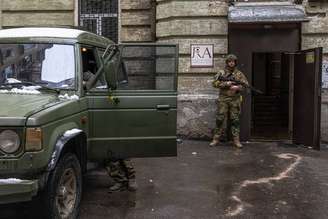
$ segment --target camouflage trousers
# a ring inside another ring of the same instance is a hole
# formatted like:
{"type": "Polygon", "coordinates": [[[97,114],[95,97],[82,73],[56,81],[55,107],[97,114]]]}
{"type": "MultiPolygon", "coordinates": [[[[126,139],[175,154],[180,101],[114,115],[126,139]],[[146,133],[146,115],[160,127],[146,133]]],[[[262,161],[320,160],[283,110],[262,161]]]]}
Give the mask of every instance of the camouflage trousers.
{"type": "Polygon", "coordinates": [[[218,103],[218,106],[216,118],[216,129],[214,130],[214,134],[220,136],[225,132],[226,126],[228,123],[228,119],[229,119],[232,137],[235,138],[235,137],[239,137],[240,131],[240,119],[239,121],[241,106],[241,98],[239,97],[220,97],[220,99],[218,103]]]}
{"type": "Polygon", "coordinates": [[[120,159],[116,160],[111,160],[107,161],[105,166],[108,173],[111,178],[117,183],[126,183],[131,179],[135,179],[135,171],[134,169],[131,161],[127,159],[120,159]]]}

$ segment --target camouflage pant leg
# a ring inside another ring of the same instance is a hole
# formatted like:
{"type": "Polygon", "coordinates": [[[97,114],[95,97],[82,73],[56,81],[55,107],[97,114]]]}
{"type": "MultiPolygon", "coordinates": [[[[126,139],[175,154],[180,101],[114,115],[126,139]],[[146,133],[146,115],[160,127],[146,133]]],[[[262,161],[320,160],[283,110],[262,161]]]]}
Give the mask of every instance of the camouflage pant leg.
{"type": "Polygon", "coordinates": [[[109,175],[115,182],[119,183],[123,183],[128,182],[128,179],[126,171],[124,167],[124,165],[122,165],[123,160],[114,160],[116,161],[111,160],[106,162],[106,169],[109,175]]]}
{"type": "Polygon", "coordinates": [[[234,100],[229,103],[229,115],[231,123],[231,132],[233,137],[239,137],[240,131],[240,115],[241,103],[240,99],[236,99],[238,100],[234,100]]]}
{"type": "Polygon", "coordinates": [[[127,159],[124,160],[122,159],[114,161],[112,160],[106,162],[106,169],[110,177],[116,182],[128,182],[129,179],[135,179],[135,171],[131,161],[127,159]]]}
{"type": "Polygon", "coordinates": [[[127,159],[126,159],[122,161],[124,165],[124,167],[126,171],[128,178],[129,179],[135,179],[135,171],[132,163],[131,160],[127,159]]]}
{"type": "Polygon", "coordinates": [[[227,122],[229,107],[228,102],[224,101],[219,101],[218,106],[218,108],[216,118],[216,128],[214,132],[215,135],[219,135],[219,136],[223,133],[224,133],[227,122]]]}

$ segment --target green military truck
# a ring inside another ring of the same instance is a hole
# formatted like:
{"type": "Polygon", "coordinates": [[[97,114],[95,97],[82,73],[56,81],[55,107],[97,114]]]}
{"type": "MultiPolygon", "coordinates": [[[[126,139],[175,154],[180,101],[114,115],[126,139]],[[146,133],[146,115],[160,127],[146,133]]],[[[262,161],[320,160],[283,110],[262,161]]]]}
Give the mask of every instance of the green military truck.
{"type": "Polygon", "coordinates": [[[86,31],[67,28],[29,28],[1,29],[0,37],[0,204],[28,201],[35,197],[41,197],[48,218],[75,218],[78,213],[82,190],[82,176],[87,170],[87,162],[103,163],[106,159],[139,157],[176,156],[177,83],[178,49],[176,45],[140,44],[115,44],[108,39],[86,31]],[[89,74],[88,80],[84,76],[85,72],[89,74]]]}

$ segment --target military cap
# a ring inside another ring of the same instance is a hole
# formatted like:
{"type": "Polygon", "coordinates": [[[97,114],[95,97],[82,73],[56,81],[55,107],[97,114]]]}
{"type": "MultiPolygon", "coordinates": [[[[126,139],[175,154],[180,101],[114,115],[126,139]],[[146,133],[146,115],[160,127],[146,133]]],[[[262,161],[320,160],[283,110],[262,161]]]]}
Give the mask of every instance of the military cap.
{"type": "Polygon", "coordinates": [[[237,61],[238,60],[237,56],[233,54],[229,54],[226,59],[226,61],[231,61],[229,60],[237,61]]]}

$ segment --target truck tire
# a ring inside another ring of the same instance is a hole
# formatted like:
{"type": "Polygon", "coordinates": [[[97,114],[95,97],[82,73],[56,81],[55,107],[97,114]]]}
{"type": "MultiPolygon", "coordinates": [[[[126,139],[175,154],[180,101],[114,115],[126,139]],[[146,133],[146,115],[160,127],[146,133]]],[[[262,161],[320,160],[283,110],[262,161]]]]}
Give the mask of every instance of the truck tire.
{"type": "Polygon", "coordinates": [[[82,189],[82,177],[80,164],[75,154],[70,153],[66,153],[59,161],[57,165],[50,175],[48,181],[45,192],[44,193],[43,202],[46,206],[44,214],[46,218],[55,219],[74,219],[78,216],[81,197],[82,189]]]}

